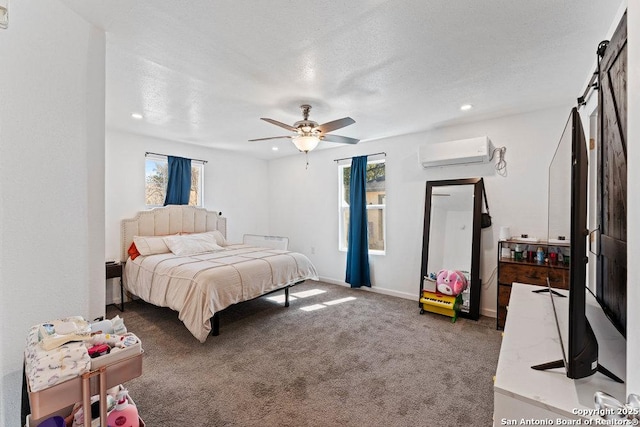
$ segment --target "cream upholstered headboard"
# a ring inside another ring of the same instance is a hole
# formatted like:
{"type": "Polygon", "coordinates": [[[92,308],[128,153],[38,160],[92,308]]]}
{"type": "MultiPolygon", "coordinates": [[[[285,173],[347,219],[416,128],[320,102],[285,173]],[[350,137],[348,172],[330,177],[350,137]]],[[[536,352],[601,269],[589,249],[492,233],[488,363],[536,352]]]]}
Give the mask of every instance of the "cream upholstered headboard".
{"type": "Polygon", "coordinates": [[[135,236],[154,236],[175,234],[181,232],[201,232],[218,230],[227,238],[227,227],[226,218],[221,216],[219,212],[209,211],[205,209],[186,205],[169,205],[169,206],[138,212],[134,218],[121,220],[121,261],[125,262],[128,258],[128,250],[135,236]]]}

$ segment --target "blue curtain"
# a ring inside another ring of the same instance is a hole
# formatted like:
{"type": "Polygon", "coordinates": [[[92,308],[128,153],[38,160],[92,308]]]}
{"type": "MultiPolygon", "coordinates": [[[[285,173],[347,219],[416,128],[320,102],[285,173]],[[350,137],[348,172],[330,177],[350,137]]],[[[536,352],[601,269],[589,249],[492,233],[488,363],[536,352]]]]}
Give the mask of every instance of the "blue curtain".
{"type": "Polygon", "coordinates": [[[166,195],[164,205],[187,205],[189,202],[191,183],[191,160],[185,158],[170,156],[168,156],[168,178],[166,195]]]}
{"type": "Polygon", "coordinates": [[[358,288],[362,286],[371,286],[368,253],[368,228],[366,204],[366,188],[367,156],[360,156],[352,159],[351,167],[349,205],[350,203],[349,219],[346,282],[351,284],[351,288],[358,288]]]}

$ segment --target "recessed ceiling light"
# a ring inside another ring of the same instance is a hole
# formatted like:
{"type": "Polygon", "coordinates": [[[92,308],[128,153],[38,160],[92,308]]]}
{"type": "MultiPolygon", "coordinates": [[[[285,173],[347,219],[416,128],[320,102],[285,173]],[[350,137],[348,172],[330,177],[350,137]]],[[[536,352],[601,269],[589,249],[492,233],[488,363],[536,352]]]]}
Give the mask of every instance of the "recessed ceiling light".
{"type": "Polygon", "coordinates": [[[133,118],[139,120],[143,118],[143,115],[139,113],[132,113],[131,116],[133,118]]]}
{"type": "Polygon", "coordinates": [[[280,149],[276,146],[273,146],[272,149],[272,151],[277,151],[280,149]]]}
{"type": "Polygon", "coordinates": [[[460,107],[461,112],[462,111],[467,111],[473,108],[474,107],[470,104],[465,104],[460,107]]]}

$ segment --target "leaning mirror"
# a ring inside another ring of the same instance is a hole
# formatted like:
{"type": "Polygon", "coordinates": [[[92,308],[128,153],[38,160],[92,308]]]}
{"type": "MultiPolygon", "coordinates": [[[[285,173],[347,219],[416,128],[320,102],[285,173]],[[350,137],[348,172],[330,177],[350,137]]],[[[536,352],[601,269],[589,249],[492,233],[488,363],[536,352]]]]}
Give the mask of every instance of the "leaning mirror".
{"type": "MultiPolygon", "coordinates": [[[[426,187],[423,243],[422,264],[420,285],[421,307],[425,307],[422,299],[424,291],[432,291],[443,298],[433,304],[441,305],[444,310],[446,301],[453,307],[455,299],[457,309],[455,315],[476,320],[479,318],[479,306],[481,285],[479,276],[481,203],[483,182],[481,178],[454,180],[428,181],[426,187]],[[454,286],[461,273],[468,286],[462,291],[454,286]],[[438,277],[443,270],[458,276],[438,277]],[[459,295],[458,299],[449,297],[459,295]]],[[[447,312],[433,310],[442,314],[447,312]]]]}

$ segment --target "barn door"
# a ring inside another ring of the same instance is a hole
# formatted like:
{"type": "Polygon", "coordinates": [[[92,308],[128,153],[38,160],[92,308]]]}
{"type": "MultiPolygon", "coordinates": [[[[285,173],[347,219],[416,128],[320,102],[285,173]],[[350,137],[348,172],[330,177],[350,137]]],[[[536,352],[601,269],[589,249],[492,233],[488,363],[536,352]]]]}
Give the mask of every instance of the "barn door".
{"type": "Polygon", "coordinates": [[[605,50],[599,63],[599,80],[600,84],[598,114],[599,118],[598,179],[598,202],[599,226],[601,234],[599,254],[597,258],[596,276],[597,280],[596,286],[597,294],[614,322],[626,337],[627,301],[626,293],[627,283],[627,246],[626,242],[627,222],[627,91],[626,87],[627,75],[627,23],[626,12],[605,50]]]}

